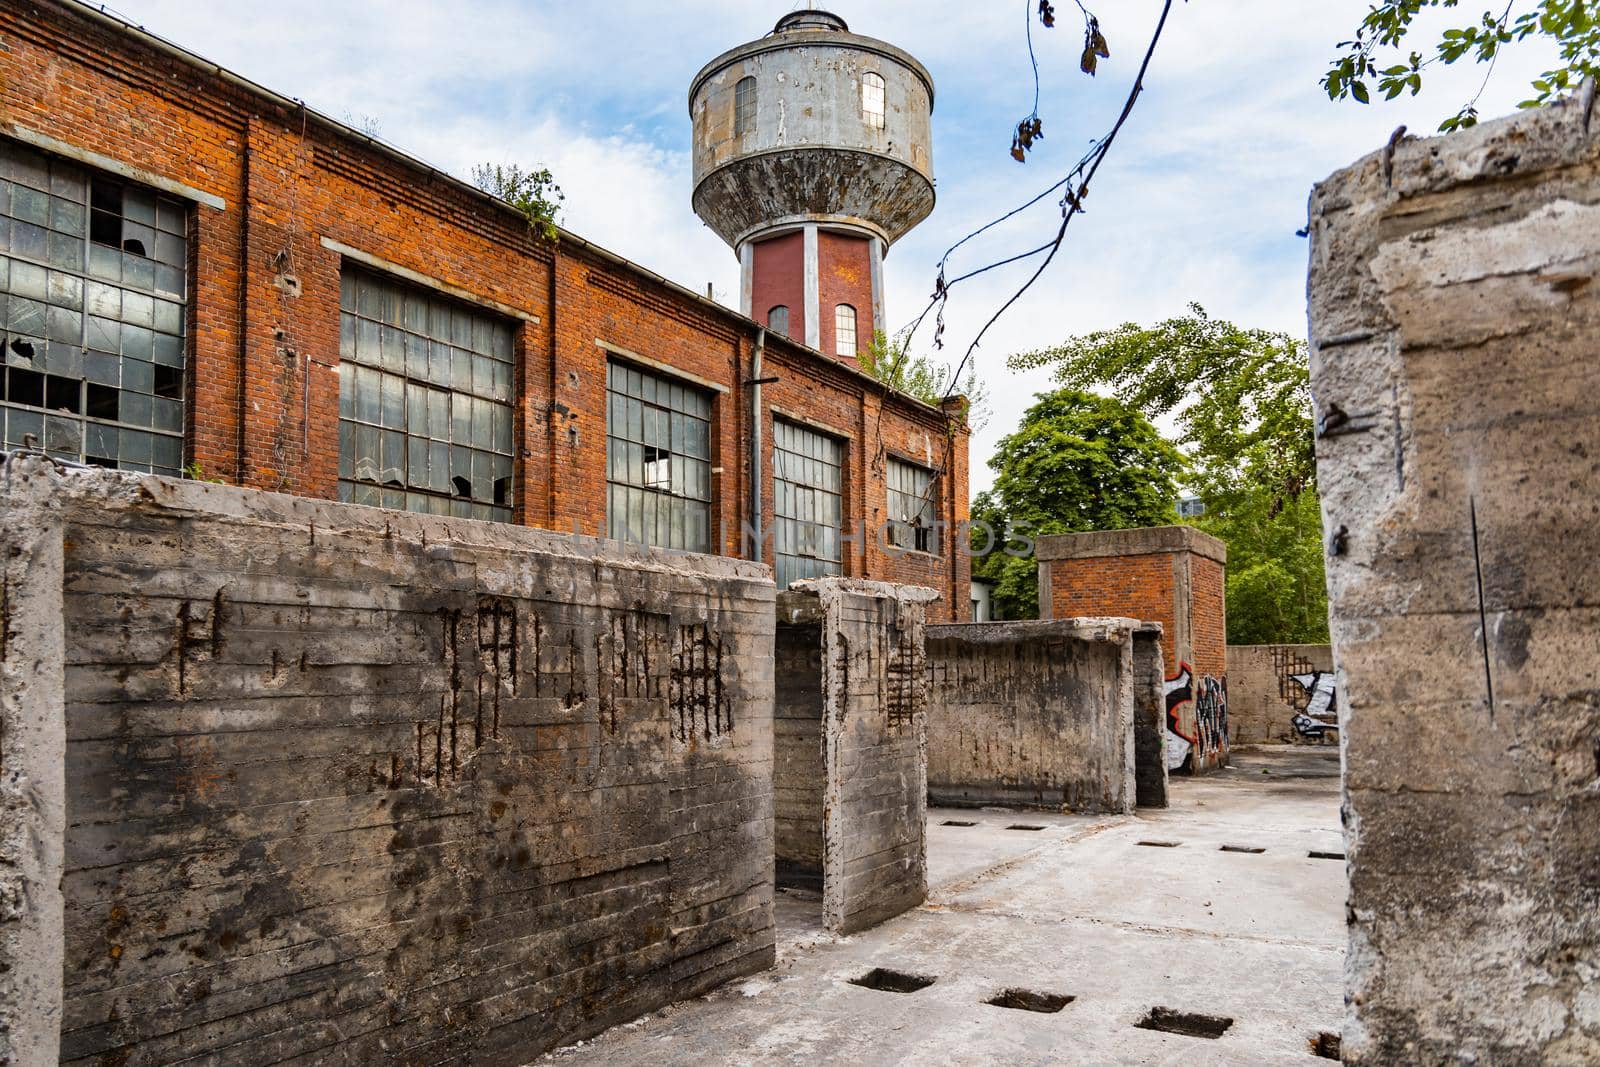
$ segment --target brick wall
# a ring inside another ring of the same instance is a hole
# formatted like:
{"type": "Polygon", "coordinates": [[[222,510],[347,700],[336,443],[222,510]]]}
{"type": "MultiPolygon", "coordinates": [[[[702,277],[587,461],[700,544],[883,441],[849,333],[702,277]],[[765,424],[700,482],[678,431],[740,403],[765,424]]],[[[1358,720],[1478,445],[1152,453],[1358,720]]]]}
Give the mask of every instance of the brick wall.
{"type": "Polygon", "coordinates": [[[1041,613],[1052,619],[1083,615],[1121,615],[1162,624],[1162,656],[1168,675],[1169,734],[1166,750],[1170,768],[1202,773],[1226,765],[1228,740],[1225,577],[1226,547],[1219,541],[1187,525],[1045,536],[1035,546],[1040,568],[1041,613]]]}
{"type": "MultiPolygon", "coordinates": [[[[7,596],[3,631],[40,635],[65,616],[57,684],[65,717],[65,853],[57,852],[61,926],[33,947],[64,976],[61,1063],[166,1062],[199,1055],[221,1064],[299,1058],[320,1062],[524,1064],[543,1050],[772,964],[772,584],[754,563],[664,554],[503,525],[424,517],[111,472],[63,472],[25,456],[1,467],[8,542],[47,521],[64,562],[54,608],[7,596]]],[[[60,784],[61,753],[40,745],[13,749],[12,664],[6,663],[7,776],[60,784]]]]}
{"type": "MultiPolygon", "coordinates": [[[[412,272],[484,306],[516,326],[515,515],[519,523],[592,534],[605,531],[605,365],[618,349],[714,388],[712,545],[720,554],[739,555],[749,493],[749,368],[756,324],[568,234],[553,245],[534,237],[516,213],[449,178],[286,102],[157,49],[147,38],[97,13],[52,1],[0,0],[0,136],[26,137],[222,200],[222,208],[199,203],[192,209],[186,459],[227,482],[323,498],[335,496],[338,465],[339,278],[349,248],[392,273],[412,272]]],[[[765,400],[850,433],[852,488],[846,529],[866,544],[847,574],[923,584],[941,592],[933,617],[960,620],[970,611],[966,553],[896,559],[873,543],[883,515],[885,450],[925,454],[939,470],[940,518],[952,524],[966,519],[968,431],[942,413],[886,390],[853,369],[793,342],[774,339],[767,345],[765,400]]],[[[870,338],[870,300],[861,318],[870,338]]]]}
{"type": "Polygon", "coordinates": [[[1075,812],[1127,813],[1135,806],[1133,632],[1140,623],[1129,619],[1069,619],[1065,620],[929,626],[927,630],[928,686],[928,784],[930,804],[961,806],[1006,805],[1075,812]]]}

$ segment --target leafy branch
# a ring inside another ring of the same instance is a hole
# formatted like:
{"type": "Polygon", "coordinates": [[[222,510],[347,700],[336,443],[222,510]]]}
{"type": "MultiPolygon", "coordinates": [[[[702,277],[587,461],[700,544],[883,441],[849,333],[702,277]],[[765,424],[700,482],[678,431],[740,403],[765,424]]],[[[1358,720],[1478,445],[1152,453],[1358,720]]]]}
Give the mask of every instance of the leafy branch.
{"type": "Polygon", "coordinates": [[[559,232],[556,225],[565,196],[549,169],[525,170],[518,165],[481,164],[473,166],[472,179],[478,188],[509,203],[525,217],[531,229],[553,243],[558,240],[559,232]]]}
{"type": "Polygon", "coordinates": [[[1418,17],[1426,10],[1458,8],[1460,0],[1385,0],[1371,7],[1351,40],[1343,41],[1321,84],[1331,99],[1370,103],[1375,91],[1386,100],[1420,93],[1427,68],[1468,59],[1487,66],[1484,81],[1473,98],[1439,125],[1443,133],[1477,124],[1477,105],[1501,54],[1510,46],[1538,37],[1556,41],[1562,65],[1544,73],[1532,83],[1533,95],[1518,106],[1526,108],[1540,106],[1565,94],[1600,72],[1600,7],[1591,0],[1530,0],[1526,5],[1510,0],[1498,14],[1490,8],[1475,22],[1444,30],[1431,51],[1411,50],[1382,67],[1379,53],[1388,50],[1400,51],[1418,17]]]}

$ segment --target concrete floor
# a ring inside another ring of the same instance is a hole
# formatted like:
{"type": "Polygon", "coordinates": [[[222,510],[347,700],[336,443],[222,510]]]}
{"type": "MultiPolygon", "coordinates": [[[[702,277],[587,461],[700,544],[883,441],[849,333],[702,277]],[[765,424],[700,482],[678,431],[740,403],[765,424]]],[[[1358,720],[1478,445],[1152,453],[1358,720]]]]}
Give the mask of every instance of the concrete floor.
{"type": "Polygon", "coordinates": [[[780,956],[776,968],[554,1053],[539,1062],[570,1064],[917,1064],[1273,1064],[1318,1062],[1309,1044],[1322,1031],[1338,1032],[1342,1013],[1345,865],[1307,853],[1340,853],[1337,750],[1288,748],[1236,751],[1231,769],[1203,780],[1173,779],[1173,807],[1120,818],[938,809],[929,813],[930,901],[920,909],[851,938],[835,939],[820,929],[820,903],[810,894],[779,893],[780,956]],[[1157,1007],[1233,1019],[1223,1036],[1209,1039],[1138,1028],[1137,1023],[1157,1007]],[[1007,1009],[984,1001],[1012,987],[1075,998],[1056,1014],[1007,1009]],[[864,988],[849,982],[877,966],[937,980],[910,994],[864,988]],[[1223,846],[1265,849],[1259,853],[1223,851],[1223,846]],[[972,827],[944,826],[946,819],[976,822],[972,827]],[[1014,824],[1045,827],[1036,831],[1007,829],[1014,824]]]}

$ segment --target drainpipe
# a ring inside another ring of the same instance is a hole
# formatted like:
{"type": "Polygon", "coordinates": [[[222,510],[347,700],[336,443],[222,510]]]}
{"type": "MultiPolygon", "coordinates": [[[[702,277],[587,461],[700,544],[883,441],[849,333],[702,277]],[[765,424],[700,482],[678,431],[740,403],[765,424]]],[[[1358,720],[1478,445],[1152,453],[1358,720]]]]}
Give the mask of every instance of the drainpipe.
{"type": "Polygon", "coordinates": [[[754,534],[748,553],[750,559],[761,563],[763,555],[762,518],[762,455],[763,451],[761,393],[764,346],[766,333],[765,327],[758,327],[752,352],[749,395],[750,401],[750,498],[746,529],[754,534]]]}

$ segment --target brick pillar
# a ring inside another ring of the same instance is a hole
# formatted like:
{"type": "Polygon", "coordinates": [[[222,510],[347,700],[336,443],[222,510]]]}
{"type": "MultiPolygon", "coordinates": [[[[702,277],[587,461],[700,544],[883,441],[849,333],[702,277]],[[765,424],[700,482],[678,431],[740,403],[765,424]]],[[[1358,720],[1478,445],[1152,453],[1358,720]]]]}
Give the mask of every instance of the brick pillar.
{"type": "Polygon", "coordinates": [[[1167,761],[1170,769],[1202,774],[1226,765],[1228,754],[1225,600],[1226,545],[1189,525],[1141,529],[1106,531],[1040,537],[1035,547],[1040,569],[1040,609],[1046,619],[1079,616],[1125,616],[1163,624],[1162,651],[1167,671],[1167,761]]]}

